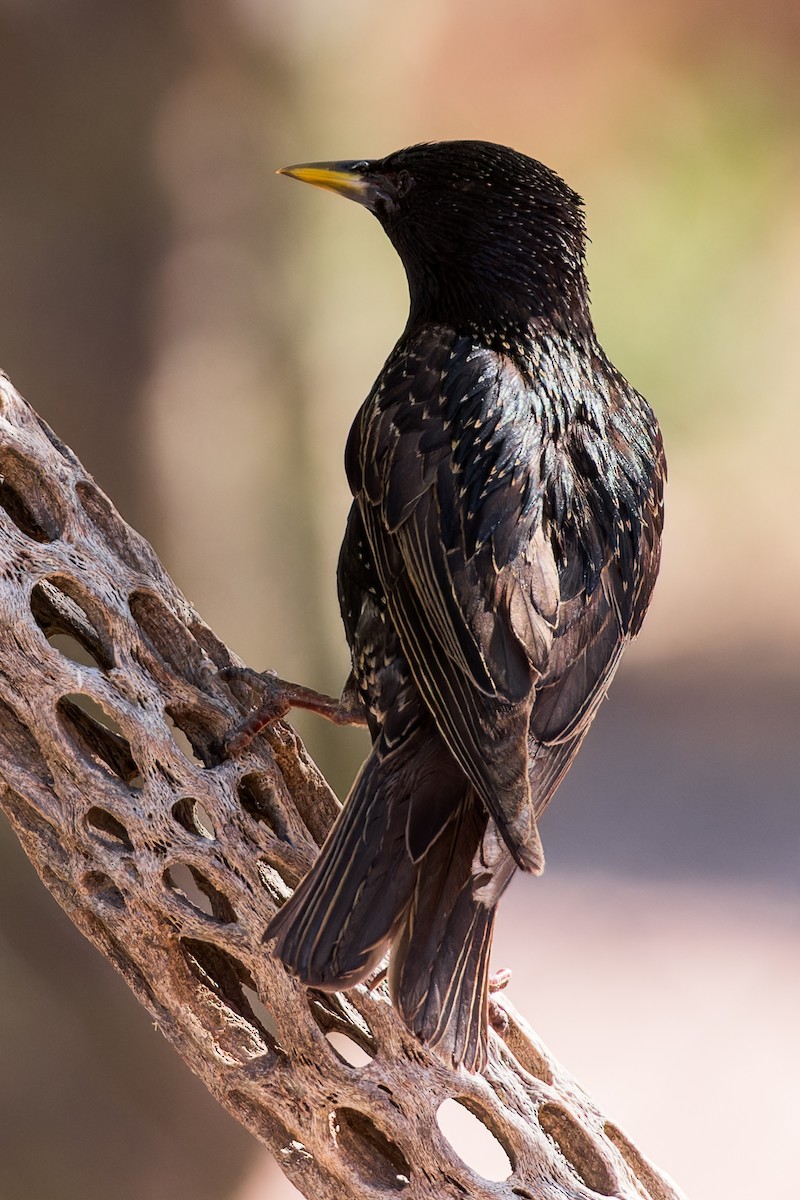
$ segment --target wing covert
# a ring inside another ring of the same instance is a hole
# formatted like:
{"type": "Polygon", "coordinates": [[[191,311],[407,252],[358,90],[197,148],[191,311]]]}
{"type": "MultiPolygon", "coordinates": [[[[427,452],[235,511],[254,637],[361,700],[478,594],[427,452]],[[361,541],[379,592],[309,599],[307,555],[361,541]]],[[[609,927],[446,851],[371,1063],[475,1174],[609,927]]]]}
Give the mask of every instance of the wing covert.
{"type": "Polygon", "coordinates": [[[575,370],[575,394],[557,396],[543,358],[538,377],[525,376],[509,358],[433,325],[397,348],[354,424],[348,444],[347,469],[390,616],[417,685],[445,741],[496,822],[518,863],[537,870],[542,860],[535,818],[561,779],[609,685],[625,643],[637,632],[655,575],[660,528],[661,445],[630,424],[641,398],[625,385],[631,408],[608,430],[592,409],[608,402],[585,363],[575,370]],[[532,803],[530,780],[538,790],[532,803]]]}

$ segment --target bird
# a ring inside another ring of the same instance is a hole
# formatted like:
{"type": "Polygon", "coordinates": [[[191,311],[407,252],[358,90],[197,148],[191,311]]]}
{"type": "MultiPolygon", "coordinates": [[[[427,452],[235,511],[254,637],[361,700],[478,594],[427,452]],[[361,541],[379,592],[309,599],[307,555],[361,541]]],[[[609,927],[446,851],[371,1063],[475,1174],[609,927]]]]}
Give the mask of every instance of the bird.
{"type": "Polygon", "coordinates": [[[278,172],[354,200],[376,216],[405,268],[410,300],[406,326],[352,424],[344,464],[353,498],[338,562],[338,595],[352,668],[338,700],[263,674],[264,699],[248,733],[294,707],[312,708],[338,722],[366,723],[373,745],[313,866],[267,927],[265,938],[288,970],[308,987],[337,992],[372,979],[386,960],[390,999],[408,1029],[452,1066],[479,1073],[488,1063],[490,992],[489,956],[497,905],[517,868],[538,875],[545,864],[538,822],[572,762],[611,683],[624,648],[640,631],[659,568],[666,466],[660,427],[648,403],[614,367],[599,344],[591,319],[585,265],[586,230],[582,200],[553,170],[514,149],[479,140],[416,144],[379,159],[300,164],[278,172]]]}

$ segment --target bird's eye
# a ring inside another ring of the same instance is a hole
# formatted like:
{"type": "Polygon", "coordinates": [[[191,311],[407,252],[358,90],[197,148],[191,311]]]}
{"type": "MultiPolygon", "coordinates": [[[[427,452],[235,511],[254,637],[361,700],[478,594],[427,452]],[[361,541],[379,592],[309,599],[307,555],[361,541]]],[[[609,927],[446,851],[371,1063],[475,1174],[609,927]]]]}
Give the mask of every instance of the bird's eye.
{"type": "Polygon", "coordinates": [[[359,160],[349,164],[349,168],[352,172],[357,173],[363,172],[369,169],[370,163],[366,160],[359,160]]]}

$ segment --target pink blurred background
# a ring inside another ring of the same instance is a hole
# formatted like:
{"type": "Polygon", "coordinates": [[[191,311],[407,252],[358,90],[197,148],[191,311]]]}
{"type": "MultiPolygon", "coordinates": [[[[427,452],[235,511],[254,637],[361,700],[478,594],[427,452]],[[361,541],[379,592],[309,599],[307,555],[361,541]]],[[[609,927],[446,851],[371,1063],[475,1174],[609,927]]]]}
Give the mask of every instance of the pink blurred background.
{"type": "MultiPolygon", "coordinates": [[[[416,0],[393,6],[313,0],[0,0],[0,366],[92,470],[126,517],[146,534],[204,618],[249,662],[336,692],[347,670],[333,578],[348,498],[341,461],[348,424],[406,318],[403,272],[376,223],[360,210],[273,176],[284,162],[379,155],[418,140],[476,136],[509,143],[555,167],[587,199],[594,319],[609,355],[658,410],[671,466],[664,564],[652,611],[573,770],[542,825],[549,866],[542,880],[518,879],[502,908],[493,962],[514,969],[510,996],[558,1056],[641,1148],[698,1200],[733,1200],[788,1193],[800,1134],[800,802],[800,578],[797,331],[800,312],[800,10],[794,2],[580,0],[416,0]]],[[[114,972],[79,936],[42,889],[4,824],[0,833],[0,1195],[22,1200],[173,1200],[281,1200],[291,1193],[259,1147],[220,1110],[167,1047],[114,972]]],[[[344,795],[364,749],[360,735],[297,721],[320,764],[344,795]]]]}

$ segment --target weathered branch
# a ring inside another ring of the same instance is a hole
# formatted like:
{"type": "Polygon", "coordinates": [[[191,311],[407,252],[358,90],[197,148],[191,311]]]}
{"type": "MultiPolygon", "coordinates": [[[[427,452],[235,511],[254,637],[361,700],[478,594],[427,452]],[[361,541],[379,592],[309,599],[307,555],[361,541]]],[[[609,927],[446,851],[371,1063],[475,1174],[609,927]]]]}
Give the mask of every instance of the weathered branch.
{"type": "Polygon", "coordinates": [[[316,1200],[370,1197],[401,1190],[410,1200],[510,1196],[541,1200],[611,1196],[629,1200],[674,1200],[681,1195],[598,1110],[510,1007],[507,1035],[492,1035],[490,1064],[483,1077],[452,1071],[406,1033],[381,990],[328,997],[298,987],[261,946],[262,930],[311,862],[338,804],[291,728],[279,724],[234,761],[219,761],[219,741],[243,707],[216,671],[235,661],[171,582],[148,544],[124,523],[82,467],[6,381],[0,384],[0,772],[0,801],[41,878],[78,927],[114,963],[180,1055],[227,1109],[273,1151],[298,1189],[316,1200]],[[502,1143],[514,1169],[502,1184],[484,1181],[463,1162],[439,1131],[435,1112],[447,1097],[461,1100],[502,1143]],[[325,1035],[337,1030],[372,1057],[363,1069],[346,1063],[325,1035]]]}

